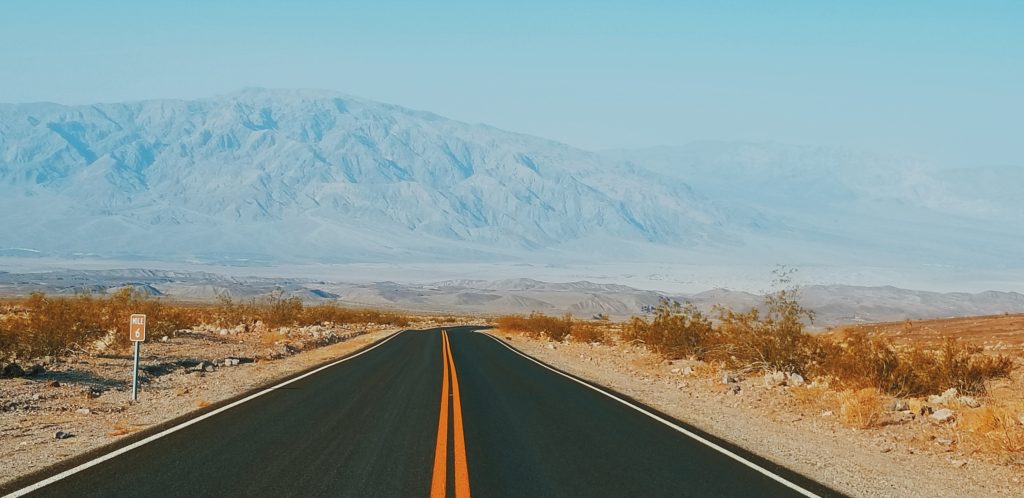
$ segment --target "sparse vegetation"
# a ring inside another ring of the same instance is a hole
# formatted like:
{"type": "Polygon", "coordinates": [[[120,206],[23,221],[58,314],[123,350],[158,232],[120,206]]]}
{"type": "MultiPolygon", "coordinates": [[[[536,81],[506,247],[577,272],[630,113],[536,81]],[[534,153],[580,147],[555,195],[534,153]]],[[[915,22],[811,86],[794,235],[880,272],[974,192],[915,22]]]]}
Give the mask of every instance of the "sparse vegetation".
{"type": "MultiPolygon", "coordinates": [[[[861,331],[832,335],[814,335],[806,331],[805,325],[814,315],[799,304],[795,289],[784,289],[768,295],[760,308],[740,313],[720,306],[715,323],[693,306],[665,300],[659,305],[652,319],[637,317],[623,325],[621,337],[625,340],[643,345],[667,359],[691,358],[720,364],[729,369],[748,373],[778,371],[827,380],[838,387],[861,393],[866,389],[897,396],[923,396],[954,388],[964,394],[985,394],[987,381],[1008,376],[1015,366],[1010,356],[982,354],[980,349],[950,338],[936,347],[913,345],[895,345],[884,338],[872,337],[861,331]]],[[[611,336],[602,331],[600,340],[596,339],[596,329],[585,327],[582,322],[573,323],[570,317],[556,318],[535,313],[527,317],[516,315],[500,317],[497,322],[500,330],[560,341],[571,333],[573,338],[585,342],[602,342],[611,336]]]]}
{"type": "Polygon", "coordinates": [[[572,332],[573,321],[571,315],[567,314],[561,318],[548,316],[542,313],[534,312],[528,316],[518,315],[508,315],[497,318],[498,329],[508,332],[521,333],[533,337],[545,337],[557,342],[564,340],[572,332]]]}
{"type": "Polygon", "coordinates": [[[862,429],[873,427],[880,423],[882,406],[880,392],[874,388],[865,388],[856,390],[846,391],[841,394],[840,409],[840,418],[845,424],[862,429]]]}
{"type": "Polygon", "coordinates": [[[576,342],[585,343],[607,343],[609,336],[605,327],[600,324],[580,322],[574,322],[571,327],[571,339],[576,342]]]}
{"type": "Polygon", "coordinates": [[[712,344],[712,335],[714,331],[710,320],[692,305],[682,305],[678,302],[664,300],[657,309],[653,320],[649,321],[643,318],[635,317],[625,326],[624,335],[626,339],[642,343],[669,359],[688,357],[704,358],[712,344]]]}
{"type": "Polygon", "coordinates": [[[410,323],[408,317],[400,313],[365,309],[348,309],[330,303],[307,307],[300,299],[277,292],[260,302],[254,299],[244,303],[237,303],[228,296],[222,296],[216,305],[174,303],[152,298],[131,288],[124,288],[108,296],[81,295],[73,297],[58,297],[35,293],[24,299],[6,301],[4,313],[0,314],[0,360],[64,355],[86,350],[96,341],[107,341],[115,347],[124,348],[131,344],[128,338],[128,316],[133,313],[147,314],[147,332],[151,337],[172,336],[178,331],[204,325],[227,327],[243,326],[246,332],[252,331],[258,322],[266,326],[262,330],[272,333],[280,327],[364,323],[406,327],[410,323]]]}

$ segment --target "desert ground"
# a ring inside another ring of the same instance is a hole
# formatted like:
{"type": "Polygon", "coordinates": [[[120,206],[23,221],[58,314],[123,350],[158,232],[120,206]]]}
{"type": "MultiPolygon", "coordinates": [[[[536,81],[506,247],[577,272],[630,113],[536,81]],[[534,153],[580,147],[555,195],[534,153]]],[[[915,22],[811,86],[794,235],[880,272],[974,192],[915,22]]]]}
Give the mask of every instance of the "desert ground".
{"type": "MultiPolygon", "coordinates": [[[[629,323],[606,320],[576,320],[563,336],[506,328],[508,316],[416,316],[402,326],[370,323],[321,323],[270,327],[258,321],[235,325],[199,324],[151,337],[142,348],[140,400],[130,402],[130,349],[114,344],[97,344],[65,354],[8,361],[0,387],[0,485],[107,446],[114,445],[175,418],[203,413],[232,398],[350,353],[402,329],[454,324],[498,325],[487,333],[554,367],[623,394],[853,496],[1024,496],[1024,330],[1024,315],[1008,315],[856,325],[835,328],[824,335],[841,337],[858,331],[901,347],[939,348],[950,338],[958,338],[973,354],[1009,357],[1014,364],[1009,374],[985,380],[983,392],[968,393],[945,390],[916,395],[893,395],[880,390],[852,388],[832,379],[733,368],[719,361],[669,357],[628,335],[629,323]]],[[[7,304],[6,314],[18,314],[19,306],[7,304]]]]}

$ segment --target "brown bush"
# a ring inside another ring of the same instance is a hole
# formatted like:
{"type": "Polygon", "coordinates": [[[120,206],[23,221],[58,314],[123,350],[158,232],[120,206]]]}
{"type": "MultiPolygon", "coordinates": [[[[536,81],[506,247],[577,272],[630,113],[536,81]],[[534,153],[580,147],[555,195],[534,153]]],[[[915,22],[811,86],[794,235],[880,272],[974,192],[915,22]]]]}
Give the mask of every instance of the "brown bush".
{"type": "Polygon", "coordinates": [[[538,312],[533,312],[527,317],[520,315],[508,315],[499,317],[496,322],[499,329],[506,332],[522,333],[532,337],[544,336],[554,341],[561,342],[571,333],[573,322],[571,315],[567,314],[560,318],[548,316],[538,312]]]}
{"type": "Polygon", "coordinates": [[[967,346],[952,338],[947,339],[939,350],[933,351],[917,347],[897,347],[885,339],[870,337],[861,331],[855,331],[831,342],[825,342],[826,358],[818,370],[834,378],[843,385],[851,388],[872,387],[897,396],[918,396],[939,393],[953,387],[964,393],[978,394],[985,393],[985,381],[1008,376],[1014,367],[1012,359],[1005,356],[988,356],[981,354],[979,349],[967,346]]]}
{"type": "Polygon", "coordinates": [[[305,325],[344,324],[367,323],[404,327],[411,323],[408,316],[399,313],[365,309],[353,309],[340,307],[333,303],[326,303],[315,306],[305,308],[299,319],[299,324],[305,325]]]}
{"type": "Polygon", "coordinates": [[[346,309],[330,304],[306,308],[298,298],[284,296],[282,292],[273,293],[265,302],[259,303],[254,300],[244,304],[235,303],[229,296],[222,296],[217,306],[168,303],[159,299],[153,299],[131,288],[124,288],[104,298],[85,295],[73,297],[50,297],[38,292],[23,300],[8,301],[0,318],[0,360],[37,357],[47,355],[58,356],[85,349],[90,343],[111,336],[115,346],[125,348],[130,345],[128,334],[128,323],[130,314],[141,313],[147,315],[147,334],[154,337],[168,335],[203,324],[230,326],[243,324],[249,327],[260,321],[272,328],[307,325],[318,323],[370,323],[398,326],[408,326],[409,319],[401,313],[346,309]]]}
{"type": "Polygon", "coordinates": [[[997,405],[965,410],[959,413],[957,428],[962,437],[985,451],[1019,453],[1024,451],[1024,423],[1019,420],[1020,414],[1024,414],[1024,404],[1018,403],[1014,406],[997,405]]]}
{"type": "Polygon", "coordinates": [[[683,305],[674,301],[662,300],[652,321],[648,322],[645,318],[635,317],[626,325],[624,334],[629,340],[642,342],[655,351],[669,359],[674,359],[692,356],[703,359],[711,346],[715,343],[714,332],[711,321],[691,304],[683,305]]]}
{"type": "Polygon", "coordinates": [[[604,328],[596,324],[581,322],[574,322],[571,327],[571,338],[574,342],[587,343],[606,343],[609,339],[607,332],[604,328]]]}
{"type": "Polygon", "coordinates": [[[693,307],[663,300],[652,321],[635,316],[623,329],[623,336],[628,340],[641,342],[668,359],[691,356],[721,363],[732,369],[747,371],[778,371],[798,373],[807,377],[828,376],[843,388],[854,390],[873,388],[892,395],[915,396],[937,393],[953,387],[964,393],[980,394],[985,392],[987,380],[1008,376],[1014,367],[1012,357],[982,355],[980,350],[950,339],[934,350],[917,347],[897,347],[885,340],[871,337],[861,331],[839,336],[822,336],[806,333],[804,323],[813,319],[813,313],[800,306],[795,289],[786,289],[767,296],[761,308],[740,312],[718,306],[718,324],[714,325],[693,307]]]}
{"type": "Polygon", "coordinates": [[[847,391],[841,394],[840,416],[841,420],[848,425],[863,429],[873,427],[879,424],[881,420],[882,404],[882,399],[878,390],[874,388],[866,388],[854,391],[847,391]]]}
{"type": "Polygon", "coordinates": [[[809,370],[819,363],[823,355],[822,346],[817,338],[805,332],[804,321],[813,319],[813,313],[799,305],[794,290],[782,290],[765,298],[763,315],[757,308],[741,314],[719,306],[719,325],[715,338],[717,343],[712,350],[712,358],[723,362],[734,368],[750,371],[782,371],[806,375],[809,370]]]}

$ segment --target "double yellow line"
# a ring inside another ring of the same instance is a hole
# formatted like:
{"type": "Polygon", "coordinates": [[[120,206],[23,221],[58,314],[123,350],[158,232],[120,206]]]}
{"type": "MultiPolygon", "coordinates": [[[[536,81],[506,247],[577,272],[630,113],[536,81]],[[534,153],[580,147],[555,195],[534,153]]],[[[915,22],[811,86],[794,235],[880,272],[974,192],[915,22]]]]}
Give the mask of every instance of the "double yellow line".
{"type": "Polygon", "coordinates": [[[451,397],[453,412],[454,456],[455,498],[470,498],[469,476],[466,456],[459,388],[454,361],[447,332],[442,329],[442,351],[443,373],[439,419],[430,498],[442,498],[446,497],[447,477],[447,458],[449,397],[451,397]],[[449,396],[449,369],[450,371],[451,393],[449,396]]]}

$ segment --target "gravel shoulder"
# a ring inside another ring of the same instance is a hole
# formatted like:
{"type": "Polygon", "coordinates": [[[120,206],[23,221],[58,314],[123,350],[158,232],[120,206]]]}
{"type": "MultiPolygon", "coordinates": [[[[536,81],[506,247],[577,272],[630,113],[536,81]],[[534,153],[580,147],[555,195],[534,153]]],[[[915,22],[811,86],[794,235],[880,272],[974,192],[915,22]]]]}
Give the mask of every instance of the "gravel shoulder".
{"type": "Polygon", "coordinates": [[[574,375],[618,391],[682,421],[727,440],[851,496],[922,497],[955,497],[1024,496],[1024,467],[1022,463],[977,453],[961,442],[950,427],[930,422],[925,418],[868,429],[853,429],[836,420],[835,393],[813,387],[769,387],[760,375],[725,385],[720,372],[705,363],[682,360],[668,362],[642,348],[623,345],[560,343],[495,333],[495,337],[546,363],[574,375]]]}

